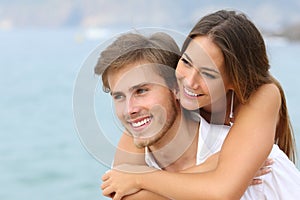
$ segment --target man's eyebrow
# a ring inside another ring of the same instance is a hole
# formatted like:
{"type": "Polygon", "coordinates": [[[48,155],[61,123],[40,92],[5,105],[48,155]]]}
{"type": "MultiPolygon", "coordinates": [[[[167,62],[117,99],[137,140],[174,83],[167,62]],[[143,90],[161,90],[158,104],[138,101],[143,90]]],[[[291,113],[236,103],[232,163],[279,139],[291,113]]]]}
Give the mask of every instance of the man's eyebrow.
{"type": "Polygon", "coordinates": [[[110,95],[113,96],[117,95],[122,94],[122,92],[116,91],[112,91],[111,90],[110,95]]]}
{"type": "MultiPolygon", "coordinates": [[[[200,69],[208,71],[214,72],[218,74],[219,74],[221,73],[217,70],[213,68],[206,67],[202,66],[203,67],[199,67],[200,69]]],[[[185,56],[187,60],[189,60],[190,63],[194,66],[192,59],[185,53],[183,53],[185,56]]]]}
{"type": "Polygon", "coordinates": [[[145,82],[144,82],[137,85],[133,86],[128,90],[131,91],[132,91],[139,88],[147,86],[153,83],[145,82]]]}
{"type": "MultiPolygon", "coordinates": [[[[143,83],[142,83],[132,86],[129,90],[130,92],[139,88],[147,86],[152,84],[154,83],[145,82],[143,83]]],[[[121,94],[123,94],[123,92],[119,91],[112,91],[110,92],[111,96],[121,94]]]]}

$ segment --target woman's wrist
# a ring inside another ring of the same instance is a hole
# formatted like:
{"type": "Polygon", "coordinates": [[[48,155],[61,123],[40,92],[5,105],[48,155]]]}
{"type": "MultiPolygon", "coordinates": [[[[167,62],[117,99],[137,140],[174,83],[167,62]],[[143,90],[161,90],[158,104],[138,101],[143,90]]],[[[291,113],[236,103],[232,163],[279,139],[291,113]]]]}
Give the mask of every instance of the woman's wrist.
{"type": "Polygon", "coordinates": [[[155,174],[161,172],[156,170],[154,171],[148,172],[140,174],[137,174],[136,181],[137,187],[142,190],[142,189],[146,189],[146,190],[148,189],[147,184],[147,180],[151,179],[149,180],[153,179],[153,178],[155,174]]]}
{"type": "Polygon", "coordinates": [[[142,190],[143,188],[143,186],[142,179],[143,181],[142,176],[145,174],[137,174],[135,180],[135,181],[137,188],[142,190]]]}

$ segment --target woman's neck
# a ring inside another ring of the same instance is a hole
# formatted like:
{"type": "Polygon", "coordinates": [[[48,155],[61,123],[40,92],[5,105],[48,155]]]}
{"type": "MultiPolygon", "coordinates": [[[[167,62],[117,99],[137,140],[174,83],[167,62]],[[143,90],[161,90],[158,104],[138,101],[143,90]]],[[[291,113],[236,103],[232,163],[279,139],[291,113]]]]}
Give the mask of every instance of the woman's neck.
{"type": "MultiPolygon", "coordinates": [[[[230,123],[230,117],[231,105],[231,99],[232,97],[231,92],[228,92],[226,96],[226,99],[223,99],[215,103],[200,109],[199,111],[201,116],[207,121],[213,124],[222,124],[229,125],[230,123]]],[[[234,99],[233,108],[233,113],[235,113],[237,106],[237,101],[238,100],[234,99]]]]}

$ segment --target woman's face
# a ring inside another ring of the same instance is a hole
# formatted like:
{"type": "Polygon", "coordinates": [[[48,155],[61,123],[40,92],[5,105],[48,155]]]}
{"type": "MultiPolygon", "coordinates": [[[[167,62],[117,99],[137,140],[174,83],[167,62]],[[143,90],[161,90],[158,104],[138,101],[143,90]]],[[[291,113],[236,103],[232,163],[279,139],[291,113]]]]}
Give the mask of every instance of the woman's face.
{"type": "Polygon", "coordinates": [[[212,41],[208,36],[196,36],[190,43],[178,63],[176,71],[180,93],[180,101],[183,107],[189,110],[195,110],[199,108],[203,108],[210,112],[217,111],[227,105],[226,102],[226,94],[229,89],[232,89],[232,85],[225,73],[224,58],[221,49],[216,45],[212,41]]]}

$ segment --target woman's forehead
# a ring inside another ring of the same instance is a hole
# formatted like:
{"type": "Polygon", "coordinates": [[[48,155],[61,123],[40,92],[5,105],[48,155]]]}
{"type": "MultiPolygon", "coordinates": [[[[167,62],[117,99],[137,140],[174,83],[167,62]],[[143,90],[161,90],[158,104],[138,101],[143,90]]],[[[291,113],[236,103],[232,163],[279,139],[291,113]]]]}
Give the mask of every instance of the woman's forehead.
{"type": "Polygon", "coordinates": [[[193,38],[189,44],[185,52],[183,53],[190,57],[193,63],[196,67],[206,66],[207,67],[217,68],[220,72],[224,70],[220,68],[225,65],[224,64],[224,59],[223,54],[220,48],[207,36],[198,36],[194,38],[193,38]]]}

